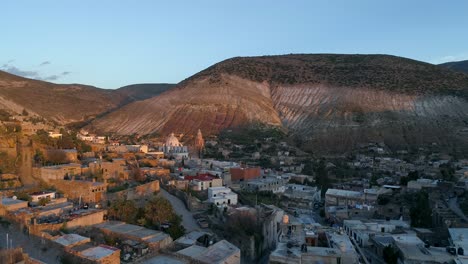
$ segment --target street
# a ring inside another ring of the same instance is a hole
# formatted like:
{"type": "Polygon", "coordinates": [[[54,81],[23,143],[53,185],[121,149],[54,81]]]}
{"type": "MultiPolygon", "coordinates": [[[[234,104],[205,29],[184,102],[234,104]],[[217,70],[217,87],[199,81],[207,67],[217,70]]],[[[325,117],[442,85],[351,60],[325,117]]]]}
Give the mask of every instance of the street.
{"type": "Polygon", "coordinates": [[[193,215],[185,206],[185,205],[180,199],[164,190],[162,187],[160,190],[160,195],[169,201],[174,209],[175,212],[182,217],[182,223],[185,228],[187,232],[187,233],[195,230],[199,230],[201,229],[194,218],[193,219],[193,215]]]}

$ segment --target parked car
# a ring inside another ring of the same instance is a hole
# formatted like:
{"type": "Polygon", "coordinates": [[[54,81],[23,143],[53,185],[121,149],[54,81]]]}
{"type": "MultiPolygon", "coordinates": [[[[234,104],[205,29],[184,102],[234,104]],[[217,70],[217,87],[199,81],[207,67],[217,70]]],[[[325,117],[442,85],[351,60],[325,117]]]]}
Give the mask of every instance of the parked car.
{"type": "Polygon", "coordinates": [[[200,227],[204,228],[208,228],[209,226],[209,224],[206,219],[202,218],[201,218],[197,220],[197,222],[200,226],[200,227]]]}

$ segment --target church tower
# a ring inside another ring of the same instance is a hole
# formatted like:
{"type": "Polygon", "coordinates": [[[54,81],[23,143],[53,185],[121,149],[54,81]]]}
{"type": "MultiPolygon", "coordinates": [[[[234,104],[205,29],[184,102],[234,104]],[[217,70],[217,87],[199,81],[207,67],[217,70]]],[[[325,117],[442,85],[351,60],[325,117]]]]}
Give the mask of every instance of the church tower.
{"type": "Polygon", "coordinates": [[[195,147],[200,158],[205,146],[205,142],[204,140],[200,129],[198,129],[197,135],[195,139],[195,147]]]}

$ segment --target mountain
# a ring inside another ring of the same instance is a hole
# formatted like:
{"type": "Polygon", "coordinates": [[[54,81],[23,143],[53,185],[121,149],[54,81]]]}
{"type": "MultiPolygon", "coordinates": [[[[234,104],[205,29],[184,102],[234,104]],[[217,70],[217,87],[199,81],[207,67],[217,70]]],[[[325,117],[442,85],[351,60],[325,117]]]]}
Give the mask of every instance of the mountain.
{"type": "Polygon", "coordinates": [[[123,134],[159,132],[165,134],[172,132],[195,134],[199,127],[205,135],[218,133],[226,128],[243,126],[255,123],[261,123],[280,127],[288,131],[291,136],[297,136],[304,142],[303,147],[318,151],[326,149],[342,151],[370,141],[383,142],[396,148],[405,148],[409,146],[434,143],[450,147],[461,147],[467,142],[466,135],[460,135],[468,123],[468,75],[451,71],[431,64],[394,56],[384,55],[293,54],[295,55],[251,57],[236,57],[216,64],[179,83],[176,87],[149,99],[129,104],[92,122],[90,128],[96,130],[123,134]]]}
{"type": "Polygon", "coordinates": [[[468,73],[468,60],[464,60],[466,61],[449,62],[441,64],[438,65],[441,66],[442,66],[450,69],[456,71],[466,73],[468,73]]]}
{"type": "Polygon", "coordinates": [[[126,99],[123,95],[116,94],[111,90],[100,89],[95,87],[76,84],[62,85],[24,78],[0,71],[0,108],[9,110],[14,113],[21,113],[24,108],[31,114],[40,116],[63,124],[85,120],[117,107],[126,99]]]}
{"type": "Polygon", "coordinates": [[[162,92],[172,87],[172,84],[139,84],[126,86],[116,90],[102,89],[91,86],[79,84],[55,84],[47,82],[25,78],[10,74],[6,72],[0,71],[0,109],[7,110],[12,113],[21,114],[24,109],[33,116],[38,116],[64,124],[87,121],[105,113],[112,111],[132,102],[149,98],[162,92]]]}
{"type": "Polygon", "coordinates": [[[135,84],[122,87],[116,90],[116,92],[128,98],[128,102],[138,101],[150,98],[168,90],[175,86],[173,84],[161,83],[162,84],[156,83],[148,83],[146,84],[135,84]]]}

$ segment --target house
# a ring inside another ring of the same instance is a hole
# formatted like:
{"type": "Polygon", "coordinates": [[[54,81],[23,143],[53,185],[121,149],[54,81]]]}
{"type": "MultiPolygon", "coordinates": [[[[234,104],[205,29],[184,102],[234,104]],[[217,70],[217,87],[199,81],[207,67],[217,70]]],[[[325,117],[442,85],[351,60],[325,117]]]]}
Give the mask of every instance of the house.
{"type": "Polygon", "coordinates": [[[208,201],[218,206],[236,205],[238,200],[238,198],[237,194],[232,192],[230,188],[224,187],[210,187],[212,188],[208,188],[208,201]]]}
{"type": "Polygon", "coordinates": [[[212,264],[240,264],[241,254],[241,250],[232,244],[225,240],[222,240],[206,248],[197,245],[193,245],[177,252],[177,254],[186,257],[190,258],[193,262],[197,263],[212,264]]]}
{"type": "Polygon", "coordinates": [[[261,168],[259,167],[255,167],[253,168],[230,168],[231,181],[234,182],[238,182],[250,180],[261,177],[261,168]]]}
{"type": "Polygon", "coordinates": [[[82,169],[80,164],[74,163],[68,163],[70,164],[66,164],[51,166],[45,166],[38,169],[39,177],[45,181],[48,182],[52,180],[62,180],[66,177],[72,177],[76,175],[81,175],[82,169]]]}
{"type": "Polygon", "coordinates": [[[89,181],[73,180],[51,180],[50,183],[58,189],[64,193],[64,196],[70,199],[81,199],[82,202],[98,203],[104,199],[104,196],[107,190],[107,184],[100,182],[89,181]]]}
{"type": "Polygon", "coordinates": [[[316,187],[298,184],[287,184],[285,189],[284,196],[285,196],[292,199],[301,199],[311,201],[320,201],[320,190],[316,187]]]}
{"type": "Polygon", "coordinates": [[[362,203],[363,201],[362,193],[360,192],[346,190],[336,189],[328,189],[325,195],[325,205],[328,206],[343,206],[354,205],[362,203]]]}
{"type": "Polygon", "coordinates": [[[31,194],[30,195],[32,199],[32,202],[38,202],[42,199],[55,199],[56,196],[54,195],[57,193],[53,192],[35,192],[31,194]]]}
{"type": "Polygon", "coordinates": [[[202,191],[212,187],[222,187],[223,185],[223,181],[221,178],[212,176],[211,175],[206,173],[207,174],[198,174],[195,176],[185,176],[184,179],[189,181],[190,183],[191,188],[196,191],[202,191]]]}
{"type": "Polygon", "coordinates": [[[285,182],[280,178],[272,177],[266,177],[262,178],[258,178],[251,180],[243,181],[240,185],[242,190],[250,192],[269,191],[275,193],[283,193],[285,190],[285,185],[284,187],[285,182]]]}

